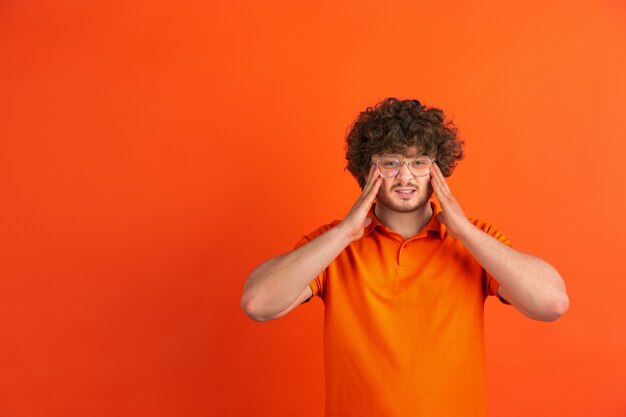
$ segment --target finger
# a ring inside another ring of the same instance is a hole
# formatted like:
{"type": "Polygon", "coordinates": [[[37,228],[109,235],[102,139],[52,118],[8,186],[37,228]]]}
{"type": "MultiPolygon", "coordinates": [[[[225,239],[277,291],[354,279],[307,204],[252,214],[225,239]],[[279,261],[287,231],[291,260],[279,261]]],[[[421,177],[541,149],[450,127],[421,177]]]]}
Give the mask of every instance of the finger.
{"type": "Polygon", "coordinates": [[[450,195],[452,195],[451,191],[447,182],[439,166],[435,164],[438,175],[440,178],[444,188],[448,193],[450,195]]]}
{"type": "Polygon", "coordinates": [[[375,199],[383,179],[379,174],[377,166],[375,169],[369,182],[367,190],[366,188],[360,198],[360,202],[357,202],[358,208],[363,212],[367,213],[370,209],[375,199]]]}
{"type": "Polygon", "coordinates": [[[430,180],[434,190],[436,193],[440,193],[441,192],[440,187],[438,180],[436,176],[435,168],[434,167],[431,169],[430,176],[430,180]]]}
{"type": "Polygon", "coordinates": [[[445,213],[449,214],[450,218],[459,215],[460,212],[463,216],[462,211],[458,203],[452,194],[442,173],[437,165],[433,170],[433,188],[440,191],[437,195],[442,208],[445,213]]]}
{"type": "Polygon", "coordinates": [[[448,203],[450,200],[451,195],[446,190],[440,176],[438,176],[434,168],[432,171],[432,183],[435,194],[441,204],[443,210],[448,209],[448,203]]]}
{"type": "Polygon", "coordinates": [[[430,173],[431,175],[431,182],[433,190],[440,203],[443,198],[442,191],[439,183],[436,177],[436,175],[433,168],[430,173]]]}
{"type": "Polygon", "coordinates": [[[367,186],[364,191],[361,197],[366,205],[368,205],[368,210],[376,195],[380,186],[382,179],[380,176],[376,167],[374,167],[375,171],[371,173],[371,177],[369,178],[367,186]]]}
{"type": "Polygon", "coordinates": [[[367,201],[372,202],[375,198],[381,185],[383,180],[381,176],[377,176],[372,185],[372,186],[367,195],[367,201]]]}
{"type": "Polygon", "coordinates": [[[350,211],[352,213],[361,213],[360,215],[366,214],[369,210],[373,202],[372,191],[373,190],[377,191],[376,182],[378,171],[377,167],[374,165],[372,165],[368,174],[366,178],[366,182],[363,188],[362,193],[356,201],[350,211]]]}
{"type": "Polygon", "coordinates": [[[367,193],[366,192],[368,189],[369,184],[370,186],[373,170],[376,167],[372,165],[371,165],[369,169],[369,171],[365,177],[365,184],[363,188],[363,193],[367,193]]]}
{"type": "Polygon", "coordinates": [[[437,175],[437,168],[435,164],[433,164],[430,172],[431,182],[433,185],[433,189],[436,186],[439,191],[441,191],[441,184],[437,175]]]}
{"type": "Polygon", "coordinates": [[[441,194],[447,197],[452,194],[451,193],[446,181],[442,173],[437,164],[433,164],[433,166],[431,170],[433,178],[435,182],[439,188],[441,194]]]}
{"type": "Polygon", "coordinates": [[[375,182],[377,177],[378,177],[378,169],[375,165],[371,165],[366,182],[366,183],[363,189],[363,195],[367,195],[371,189],[371,188],[375,182]]]}

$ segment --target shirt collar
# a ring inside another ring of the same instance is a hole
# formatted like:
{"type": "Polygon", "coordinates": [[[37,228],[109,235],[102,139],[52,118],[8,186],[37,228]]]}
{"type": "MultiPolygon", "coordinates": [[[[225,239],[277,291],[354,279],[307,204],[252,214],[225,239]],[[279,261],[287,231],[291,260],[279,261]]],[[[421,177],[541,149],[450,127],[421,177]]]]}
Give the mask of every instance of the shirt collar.
{"type": "MultiPolygon", "coordinates": [[[[429,231],[437,232],[442,240],[445,238],[446,232],[446,226],[437,219],[437,214],[443,211],[442,210],[438,202],[432,197],[429,202],[433,211],[433,215],[430,221],[426,224],[422,230],[429,231]]],[[[378,219],[375,214],[375,208],[376,202],[374,202],[368,214],[368,216],[372,218],[372,222],[365,228],[364,232],[364,236],[368,235],[377,227],[386,227],[378,219]]]]}

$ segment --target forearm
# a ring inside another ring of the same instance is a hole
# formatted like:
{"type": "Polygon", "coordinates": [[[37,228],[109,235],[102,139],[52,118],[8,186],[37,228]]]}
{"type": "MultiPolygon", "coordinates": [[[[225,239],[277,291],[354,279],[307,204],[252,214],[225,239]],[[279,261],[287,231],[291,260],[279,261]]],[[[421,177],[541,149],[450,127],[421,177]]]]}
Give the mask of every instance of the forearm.
{"type": "Polygon", "coordinates": [[[244,289],[241,301],[242,308],[252,317],[265,318],[274,316],[289,307],[297,298],[311,281],[323,270],[348,246],[351,241],[348,234],[338,225],[309,242],[290,252],[270,259],[257,267],[249,276],[244,284],[244,289]]]}
{"type": "Polygon", "coordinates": [[[513,305],[524,314],[537,320],[550,321],[557,319],[568,309],[569,301],[564,282],[560,275],[555,268],[540,258],[515,250],[471,224],[459,238],[466,247],[483,267],[488,272],[499,282],[501,288],[500,293],[513,305]]]}

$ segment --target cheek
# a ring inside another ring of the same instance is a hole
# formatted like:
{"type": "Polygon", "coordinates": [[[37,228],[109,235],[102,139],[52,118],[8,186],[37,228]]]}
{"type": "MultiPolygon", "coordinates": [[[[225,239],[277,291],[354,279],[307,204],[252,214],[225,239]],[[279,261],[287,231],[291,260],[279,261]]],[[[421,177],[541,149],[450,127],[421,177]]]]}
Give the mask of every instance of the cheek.
{"type": "Polygon", "coordinates": [[[422,178],[421,178],[416,181],[416,184],[419,188],[421,193],[425,194],[423,195],[428,195],[432,193],[433,189],[430,176],[426,176],[422,178]]]}
{"type": "Polygon", "coordinates": [[[394,183],[394,179],[392,178],[383,178],[381,185],[379,189],[379,193],[380,191],[389,193],[394,183]]]}

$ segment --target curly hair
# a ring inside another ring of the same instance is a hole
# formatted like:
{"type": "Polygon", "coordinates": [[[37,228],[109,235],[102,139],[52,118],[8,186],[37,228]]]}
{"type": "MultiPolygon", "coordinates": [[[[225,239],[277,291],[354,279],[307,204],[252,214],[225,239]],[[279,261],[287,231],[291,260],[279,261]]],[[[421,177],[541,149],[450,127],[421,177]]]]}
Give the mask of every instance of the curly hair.
{"type": "Polygon", "coordinates": [[[463,149],[464,142],[457,137],[457,129],[453,122],[445,118],[443,111],[437,108],[424,106],[417,100],[400,100],[390,97],[363,111],[351,126],[346,139],[346,156],[347,164],[346,168],[355,178],[362,190],[365,185],[367,173],[369,172],[371,156],[375,154],[394,153],[404,154],[408,147],[415,146],[421,154],[434,157],[444,176],[449,177],[459,161],[463,159],[465,155],[463,149]]]}

